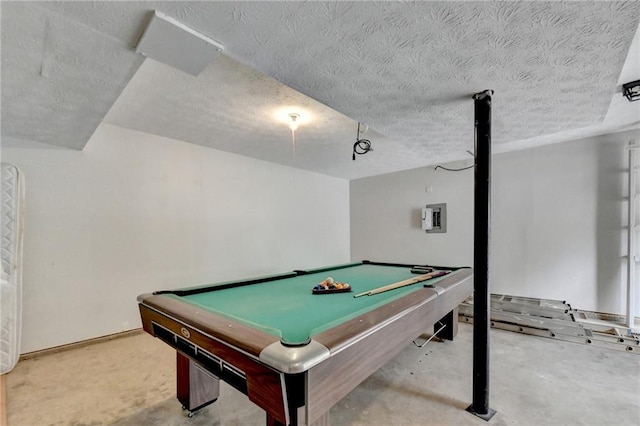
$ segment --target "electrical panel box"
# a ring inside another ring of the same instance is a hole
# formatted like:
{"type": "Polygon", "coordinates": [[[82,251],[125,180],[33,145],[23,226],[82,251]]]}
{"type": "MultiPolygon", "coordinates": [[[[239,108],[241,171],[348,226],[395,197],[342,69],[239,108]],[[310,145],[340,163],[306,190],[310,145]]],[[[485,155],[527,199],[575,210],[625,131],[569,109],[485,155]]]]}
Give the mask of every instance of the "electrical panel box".
{"type": "Polygon", "coordinates": [[[442,203],[438,204],[425,205],[422,209],[422,229],[429,233],[446,233],[446,203],[442,203]]]}

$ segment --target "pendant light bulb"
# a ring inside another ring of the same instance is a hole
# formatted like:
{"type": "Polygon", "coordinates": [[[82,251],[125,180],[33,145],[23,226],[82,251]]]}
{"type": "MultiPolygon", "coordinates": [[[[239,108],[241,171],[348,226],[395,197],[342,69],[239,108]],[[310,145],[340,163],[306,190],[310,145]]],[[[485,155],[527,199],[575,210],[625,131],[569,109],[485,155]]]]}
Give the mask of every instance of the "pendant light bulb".
{"type": "Polygon", "coordinates": [[[290,113],[289,116],[291,120],[291,121],[289,124],[289,126],[292,131],[296,131],[298,128],[298,124],[297,120],[300,116],[299,114],[295,113],[290,113]]]}

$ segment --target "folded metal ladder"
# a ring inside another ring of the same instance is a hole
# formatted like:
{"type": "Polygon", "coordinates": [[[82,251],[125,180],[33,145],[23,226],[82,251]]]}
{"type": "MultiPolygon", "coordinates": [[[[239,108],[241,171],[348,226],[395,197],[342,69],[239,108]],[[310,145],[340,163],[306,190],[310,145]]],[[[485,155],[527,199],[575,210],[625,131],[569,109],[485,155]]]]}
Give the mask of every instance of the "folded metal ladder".
{"type": "MultiPolygon", "coordinates": [[[[625,324],[626,316],[608,314],[574,309],[565,301],[522,297],[496,294],[492,294],[490,301],[490,313],[491,327],[506,330],[566,341],[625,351],[640,355],[640,335],[633,333],[633,329],[628,328],[625,324]]],[[[459,308],[459,320],[473,324],[473,302],[471,298],[461,304],[459,308]]],[[[636,318],[636,330],[640,320],[636,318]]]]}

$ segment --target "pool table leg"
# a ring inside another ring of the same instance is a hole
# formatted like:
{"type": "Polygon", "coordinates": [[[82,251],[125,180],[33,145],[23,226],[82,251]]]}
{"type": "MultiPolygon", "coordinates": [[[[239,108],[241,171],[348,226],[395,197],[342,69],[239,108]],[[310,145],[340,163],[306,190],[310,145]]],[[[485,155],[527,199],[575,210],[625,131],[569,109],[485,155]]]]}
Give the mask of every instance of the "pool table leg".
{"type": "Polygon", "coordinates": [[[219,379],[210,373],[193,361],[179,352],[177,352],[177,358],[176,368],[177,378],[177,397],[184,409],[188,411],[189,418],[193,416],[194,412],[216,401],[219,395],[219,379]]]}
{"type": "Polygon", "coordinates": [[[437,335],[441,338],[447,340],[453,340],[458,332],[458,306],[442,318],[439,322],[434,325],[434,332],[435,332],[442,327],[443,324],[446,327],[437,335]]]}

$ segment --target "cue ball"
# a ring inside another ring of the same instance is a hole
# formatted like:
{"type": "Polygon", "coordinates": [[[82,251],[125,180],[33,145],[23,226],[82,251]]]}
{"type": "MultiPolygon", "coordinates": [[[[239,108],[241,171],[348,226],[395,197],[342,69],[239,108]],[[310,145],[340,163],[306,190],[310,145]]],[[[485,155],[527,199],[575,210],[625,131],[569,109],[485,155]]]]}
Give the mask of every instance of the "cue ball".
{"type": "Polygon", "coordinates": [[[329,277],[324,280],[328,283],[326,284],[333,284],[335,282],[333,278],[331,277],[329,277]]]}

